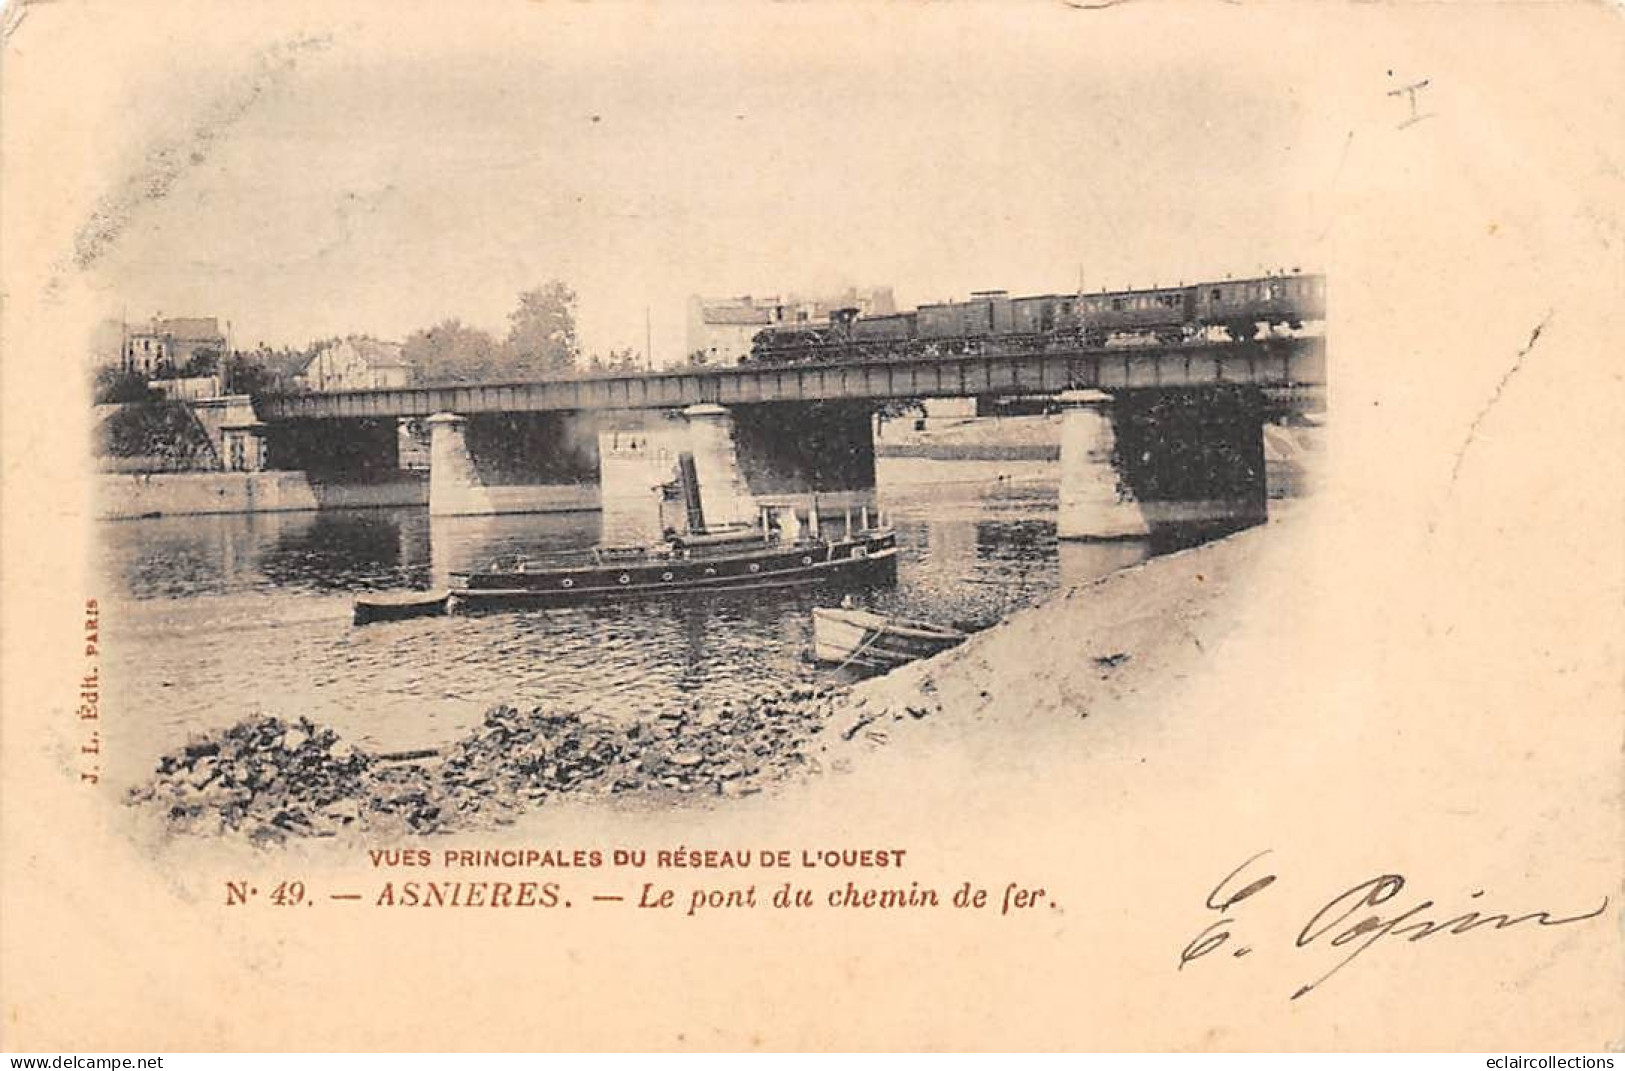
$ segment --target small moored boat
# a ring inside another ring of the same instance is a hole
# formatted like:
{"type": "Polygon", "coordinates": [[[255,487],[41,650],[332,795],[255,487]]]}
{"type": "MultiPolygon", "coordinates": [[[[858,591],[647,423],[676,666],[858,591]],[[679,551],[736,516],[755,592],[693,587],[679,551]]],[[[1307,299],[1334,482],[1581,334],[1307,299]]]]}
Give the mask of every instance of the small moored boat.
{"type": "Polygon", "coordinates": [[[354,623],[358,625],[381,621],[440,615],[447,612],[450,594],[447,590],[432,591],[380,592],[358,595],[354,602],[354,623]]]}
{"type": "Polygon", "coordinates": [[[926,622],[887,617],[876,613],[845,606],[838,608],[817,608],[813,610],[814,632],[814,656],[817,661],[881,670],[888,670],[915,660],[934,655],[962,643],[968,637],[963,632],[926,622]]]}

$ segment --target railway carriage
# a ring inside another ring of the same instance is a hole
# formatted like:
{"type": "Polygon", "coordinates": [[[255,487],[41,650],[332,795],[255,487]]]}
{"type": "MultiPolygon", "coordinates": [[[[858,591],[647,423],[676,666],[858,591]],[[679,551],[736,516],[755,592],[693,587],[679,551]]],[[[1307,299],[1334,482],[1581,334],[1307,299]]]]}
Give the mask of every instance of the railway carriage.
{"type": "Polygon", "coordinates": [[[977,291],[967,301],[924,304],[912,312],[865,318],[850,309],[839,310],[827,324],[771,327],[755,336],[752,361],[790,363],[882,358],[890,356],[1028,352],[1147,343],[1174,344],[1202,339],[1215,329],[1240,342],[1282,326],[1298,331],[1307,322],[1325,319],[1325,281],[1323,276],[1293,273],[1174,287],[1010,298],[1007,291],[977,291]]]}
{"type": "Polygon", "coordinates": [[[1038,296],[1017,298],[1012,301],[1012,331],[1018,334],[1042,335],[1055,330],[1058,322],[1074,314],[1076,295],[1042,295],[1038,296]]]}
{"type": "Polygon", "coordinates": [[[1133,290],[1080,295],[1080,316],[1087,345],[1106,346],[1113,336],[1127,334],[1146,335],[1165,342],[1180,341],[1193,317],[1193,288],[1180,287],[1171,289],[1133,290]]]}
{"type": "Polygon", "coordinates": [[[1233,339],[1252,338],[1260,324],[1269,327],[1284,325],[1298,330],[1304,322],[1324,319],[1325,311],[1324,277],[1317,275],[1289,275],[1205,283],[1192,288],[1195,293],[1195,318],[1202,326],[1222,326],[1233,339]]]}
{"type": "Polygon", "coordinates": [[[873,359],[912,352],[911,344],[917,336],[916,314],[911,312],[870,317],[858,317],[851,325],[851,335],[856,356],[866,359],[873,359]]]}

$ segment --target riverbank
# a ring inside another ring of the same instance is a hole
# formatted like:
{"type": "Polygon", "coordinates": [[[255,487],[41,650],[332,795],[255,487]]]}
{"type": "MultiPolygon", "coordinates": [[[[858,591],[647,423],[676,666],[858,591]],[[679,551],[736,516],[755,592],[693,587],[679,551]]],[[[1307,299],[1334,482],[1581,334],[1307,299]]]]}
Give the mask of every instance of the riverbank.
{"type": "Polygon", "coordinates": [[[240,836],[257,843],[356,834],[393,836],[479,830],[506,824],[557,796],[632,794],[672,800],[691,793],[735,798],[752,794],[806,766],[812,741],[828,722],[834,697],[828,689],[795,688],[718,710],[691,703],[630,723],[536,709],[526,712],[502,705],[487,712],[482,724],[446,748],[403,753],[371,753],[306,719],[250,718],[220,733],[200,735],[161,759],[152,778],[129,793],[128,801],[162,817],[172,833],[240,836]]]}
{"type": "Polygon", "coordinates": [[[1002,731],[1028,723],[1052,728],[1081,722],[1168,678],[1183,679],[1191,660],[1206,653],[1208,634],[1221,632],[1228,598],[1242,586],[1287,521],[1280,520],[1193,548],[1155,558],[1058,593],[1040,604],[1015,613],[958,648],[859,684],[845,697],[827,734],[826,749],[847,766],[855,754],[936,735],[974,733],[996,722],[1002,731]]]}
{"type": "Polygon", "coordinates": [[[96,501],[98,520],[123,520],[154,517],[265,513],[428,505],[428,481],[426,475],[404,474],[396,480],[374,483],[322,483],[299,471],[237,472],[103,473],[97,478],[96,501]]]}
{"type": "MultiPolygon", "coordinates": [[[[334,482],[289,469],[257,472],[103,472],[97,479],[97,519],[124,520],[155,517],[271,513],[428,506],[430,486],[428,472],[402,473],[395,478],[371,482],[334,482]]],[[[496,514],[518,514],[595,511],[601,508],[600,488],[594,484],[537,484],[486,488],[496,514]]]]}

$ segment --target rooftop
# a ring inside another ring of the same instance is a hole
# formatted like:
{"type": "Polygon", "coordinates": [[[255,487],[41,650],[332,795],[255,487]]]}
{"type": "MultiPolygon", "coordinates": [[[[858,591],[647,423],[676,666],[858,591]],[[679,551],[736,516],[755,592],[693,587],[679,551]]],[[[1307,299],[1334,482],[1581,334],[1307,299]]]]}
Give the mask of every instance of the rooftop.
{"type": "Polygon", "coordinates": [[[208,341],[225,341],[216,317],[182,318],[155,318],[150,321],[130,326],[131,336],[165,336],[181,341],[201,342],[208,341]]]}

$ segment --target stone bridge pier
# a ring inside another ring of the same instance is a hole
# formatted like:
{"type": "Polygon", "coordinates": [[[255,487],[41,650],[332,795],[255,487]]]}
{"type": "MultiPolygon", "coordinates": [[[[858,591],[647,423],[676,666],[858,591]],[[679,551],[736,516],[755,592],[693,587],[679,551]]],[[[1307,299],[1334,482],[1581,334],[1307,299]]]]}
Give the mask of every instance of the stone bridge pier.
{"type": "Polygon", "coordinates": [[[763,507],[794,512],[801,523],[810,523],[815,501],[821,522],[838,522],[849,509],[856,516],[875,505],[872,419],[866,405],[824,402],[723,406],[703,402],[677,412],[630,414],[606,422],[599,435],[604,539],[611,543],[656,537],[665,526],[682,528],[687,517],[680,501],[662,501],[660,486],[675,481],[680,454],[692,454],[705,524],[754,523],[763,507]]]}
{"type": "Polygon", "coordinates": [[[431,516],[489,515],[506,513],[567,512],[600,508],[597,474],[598,461],[594,418],[571,413],[480,414],[472,417],[442,412],[426,419],[429,436],[429,511],[431,516]]]}
{"type": "Polygon", "coordinates": [[[753,521],[762,506],[794,511],[802,524],[810,522],[815,502],[822,524],[839,520],[848,510],[855,516],[877,505],[872,405],[859,402],[822,401],[818,402],[741,405],[727,409],[713,405],[698,405],[685,410],[708,524],[715,508],[718,520],[753,521]]]}
{"type": "Polygon", "coordinates": [[[1094,389],[1062,393],[1061,482],[1058,536],[1063,540],[1149,540],[1150,544],[1176,545],[1188,535],[1261,523],[1267,516],[1263,399],[1255,388],[1216,387],[1191,390],[1131,390],[1112,395],[1094,389]]]}
{"type": "Polygon", "coordinates": [[[687,423],[688,446],[693,456],[701,503],[706,522],[710,526],[753,522],[758,510],[741,462],[734,414],[720,405],[704,403],[683,409],[682,414],[687,423]]]}
{"type": "Polygon", "coordinates": [[[1063,408],[1060,453],[1061,474],[1057,526],[1059,539],[1088,540],[1128,540],[1148,538],[1149,528],[1140,502],[1126,482],[1118,456],[1112,396],[1097,390],[1077,390],[1065,392],[1058,398],[1063,408]]]}
{"type": "Polygon", "coordinates": [[[810,519],[815,496],[823,519],[874,507],[875,468],[871,413],[866,403],[818,402],[722,406],[701,403],[683,410],[483,415],[437,414],[425,420],[429,435],[429,508],[432,516],[447,516],[602,509],[603,538],[608,542],[633,542],[657,537],[666,525],[682,527],[682,504],[665,500],[660,488],[675,481],[679,455],[693,455],[706,524],[754,523],[762,506],[793,510],[804,524],[810,519]]]}

